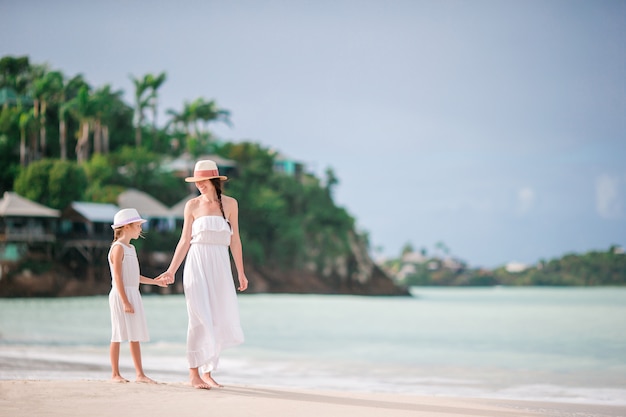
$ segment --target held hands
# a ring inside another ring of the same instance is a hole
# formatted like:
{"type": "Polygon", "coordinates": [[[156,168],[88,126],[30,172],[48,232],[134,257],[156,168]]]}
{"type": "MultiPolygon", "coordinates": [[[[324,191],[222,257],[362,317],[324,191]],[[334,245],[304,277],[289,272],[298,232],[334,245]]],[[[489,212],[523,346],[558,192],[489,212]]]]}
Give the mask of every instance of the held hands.
{"type": "Polygon", "coordinates": [[[159,277],[153,279],[155,285],[157,285],[161,287],[168,287],[168,283],[159,276],[159,277]]]}
{"type": "Polygon", "coordinates": [[[155,277],[155,281],[159,283],[158,285],[165,286],[174,283],[174,275],[166,271],[160,275],[156,278],[155,277]],[[160,284],[162,283],[166,285],[164,285],[160,284]]]}

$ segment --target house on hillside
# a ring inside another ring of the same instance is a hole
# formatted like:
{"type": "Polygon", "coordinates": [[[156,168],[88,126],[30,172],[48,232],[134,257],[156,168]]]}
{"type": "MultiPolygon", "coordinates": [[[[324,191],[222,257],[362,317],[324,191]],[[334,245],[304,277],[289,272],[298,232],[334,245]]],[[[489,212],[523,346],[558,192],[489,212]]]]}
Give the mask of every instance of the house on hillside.
{"type": "Polygon", "coordinates": [[[85,202],[74,202],[61,212],[61,226],[58,233],[65,238],[82,239],[99,239],[112,241],[113,237],[113,232],[111,227],[115,215],[119,209],[116,205],[112,204],[85,202]]]}
{"type": "Polygon", "coordinates": [[[55,231],[59,215],[59,211],[34,202],[23,197],[14,192],[5,192],[2,199],[0,199],[0,242],[55,242],[55,231]]]}
{"type": "Polygon", "coordinates": [[[116,205],[112,204],[85,202],[73,202],[61,213],[61,224],[58,236],[62,243],[61,250],[57,256],[61,259],[68,254],[76,252],[82,256],[88,265],[92,266],[106,258],[105,254],[108,250],[113,239],[113,231],[112,226],[115,214],[120,210],[116,205]]]}
{"type": "Polygon", "coordinates": [[[34,202],[23,197],[14,192],[5,192],[0,202],[0,262],[17,262],[34,246],[44,246],[47,253],[51,255],[51,246],[56,240],[56,231],[59,215],[59,211],[34,202]]]}
{"type": "Polygon", "coordinates": [[[149,221],[143,226],[144,230],[167,231],[175,229],[175,221],[169,208],[148,194],[144,192],[134,189],[129,189],[118,195],[118,204],[120,209],[129,208],[135,208],[144,219],[149,221]]]}
{"type": "Polygon", "coordinates": [[[289,158],[279,153],[275,155],[273,169],[276,172],[281,173],[300,179],[300,178],[304,172],[305,167],[303,163],[289,158]]]}

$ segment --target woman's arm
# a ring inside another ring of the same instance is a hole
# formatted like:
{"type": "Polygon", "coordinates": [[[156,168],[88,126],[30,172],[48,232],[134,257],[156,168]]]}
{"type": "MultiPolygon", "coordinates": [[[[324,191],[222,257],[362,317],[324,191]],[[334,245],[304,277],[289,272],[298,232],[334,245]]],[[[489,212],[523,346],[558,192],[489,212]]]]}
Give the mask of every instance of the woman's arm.
{"type": "Polygon", "coordinates": [[[232,228],[232,232],[230,244],[230,249],[236,266],[239,283],[238,289],[242,291],[246,290],[248,286],[248,281],[244,271],[243,255],[242,250],[242,245],[240,237],[238,219],[238,204],[235,198],[229,197],[224,197],[225,209],[229,221],[232,228]]]}
{"type": "Polygon", "coordinates": [[[183,227],[182,229],[181,236],[175,250],[170,264],[166,271],[162,276],[165,276],[166,283],[170,284],[174,282],[176,272],[186,256],[191,243],[191,231],[193,220],[192,207],[194,200],[191,200],[186,203],[184,211],[183,227]]]}

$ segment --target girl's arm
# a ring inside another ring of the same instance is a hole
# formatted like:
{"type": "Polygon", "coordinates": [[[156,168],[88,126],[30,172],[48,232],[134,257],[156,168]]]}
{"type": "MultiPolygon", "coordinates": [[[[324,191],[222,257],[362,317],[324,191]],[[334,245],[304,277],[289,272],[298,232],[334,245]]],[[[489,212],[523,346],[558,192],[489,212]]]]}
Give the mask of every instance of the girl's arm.
{"type": "Polygon", "coordinates": [[[115,245],[111,250],[110,259],[112,266],[113,273],[113,277],[117,291],[121,299],[126,313],[134,313],[134,309],[132,305],[129,301],[125,292],[122,273],[122,264],[124,255],[123,248],[119,245],[115,245]]]}
{"type": "Polygon", "coordinates": [[[232,228],[232,232],[230,244],[230,248],[235,264],[237,271],[237,275],[239,282],[238,290],[242,291],[246,290],[248,286],[248,281],[244,271],[244,267],[242,249],[242,245],[240,237],[238,221],[238,204],[236,199],[229,197],[227,200],[227,205],[228,219],[232,228]]]}
{"type": "Polygon", "coordinates": [[[140,275],[140,284],[157,285],[163,287],[167,287],[167,285],[165,282],[151,278],[146,277],[140,275]]]}

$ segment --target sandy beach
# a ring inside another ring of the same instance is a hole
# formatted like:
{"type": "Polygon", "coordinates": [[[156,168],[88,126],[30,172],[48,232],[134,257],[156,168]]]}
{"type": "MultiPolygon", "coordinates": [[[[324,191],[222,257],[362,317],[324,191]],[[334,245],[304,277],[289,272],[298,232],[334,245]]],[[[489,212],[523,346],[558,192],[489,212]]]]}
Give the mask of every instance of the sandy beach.
{"type": "Polygon", "coordinates": [[[84,416],[103,417],[125,415],[140,416],[178,416],[212,415],[226,417],[256,416],[263,417],[287,416],[310,417],[333,417],[337,416],[386,417],[437,417],[482,416],[487,417],[576,416],[613,417],[626,415],[626,407],[619,407],[522,401],[408,396],[388,394],[375,394],[282,389],[247,386],[228,386],[207,391],[194,389],[184,383],[141,384],[132,382],[125,384],[113,383],[103,380],[9,380],[0,382],[0,417],[47,416],[53,417],[84,416]]]}

